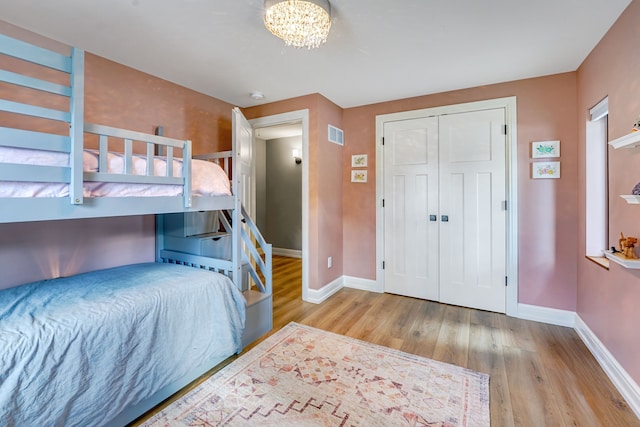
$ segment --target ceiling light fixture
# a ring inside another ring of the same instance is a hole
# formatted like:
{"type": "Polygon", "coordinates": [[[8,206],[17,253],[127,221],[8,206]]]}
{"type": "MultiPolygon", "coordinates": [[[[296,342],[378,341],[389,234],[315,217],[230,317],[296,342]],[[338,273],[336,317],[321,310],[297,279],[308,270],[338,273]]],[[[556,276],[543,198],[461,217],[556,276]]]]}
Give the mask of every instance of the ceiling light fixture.
{"type": "Polygon", "coordinates": [[[261,100],[265,98],[265,96],[262,92],[258,91],[253,91],[250,93],[250,97],[255,100],[261,100]]]}
{"type": "Polygon", "coordinates": [[[316,48],[326,42],[331,25],[331,8],[328,0],[265,0],[265,9],[264,22],[266,27],[271,33],[285,41],[287,45],[298,47],[316,48]]]}

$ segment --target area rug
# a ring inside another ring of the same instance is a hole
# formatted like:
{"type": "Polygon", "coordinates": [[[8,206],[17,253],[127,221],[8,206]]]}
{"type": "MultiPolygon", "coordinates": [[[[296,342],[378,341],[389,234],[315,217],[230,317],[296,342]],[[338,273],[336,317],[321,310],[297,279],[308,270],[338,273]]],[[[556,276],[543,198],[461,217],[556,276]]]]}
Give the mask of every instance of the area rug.
{"type": "Polygon", "coordinates": [[[489,375],[428,359],[295,323],[290,323],[178,400],[174,402],[145,422],[144,426],[398,426],[489,426],[489,375]]]}

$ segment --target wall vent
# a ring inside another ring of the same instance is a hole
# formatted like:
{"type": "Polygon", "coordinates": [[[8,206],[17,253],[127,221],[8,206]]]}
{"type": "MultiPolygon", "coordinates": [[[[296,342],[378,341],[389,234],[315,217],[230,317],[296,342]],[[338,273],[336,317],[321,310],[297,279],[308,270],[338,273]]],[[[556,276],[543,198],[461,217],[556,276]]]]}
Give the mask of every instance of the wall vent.
{"type": "Polygon", "coordinates": [[[343,130],[337,128],[331,125],[328,125],[328,140],[333,143],[343,146],[344,146],[344,134],[343,130]]]}

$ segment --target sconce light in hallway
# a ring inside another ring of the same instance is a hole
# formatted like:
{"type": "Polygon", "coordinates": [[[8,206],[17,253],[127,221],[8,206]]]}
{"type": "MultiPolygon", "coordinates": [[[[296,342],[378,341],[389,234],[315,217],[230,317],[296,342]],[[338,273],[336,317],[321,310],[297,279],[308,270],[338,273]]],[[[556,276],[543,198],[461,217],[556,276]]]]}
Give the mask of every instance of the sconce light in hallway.
{"type": "Polygon", "coordinates": [[[292,156],[294,159],[296,164],[301,164],[302,160],[301,157],[300,150],[296,149],[292,149],[292,156]]]}

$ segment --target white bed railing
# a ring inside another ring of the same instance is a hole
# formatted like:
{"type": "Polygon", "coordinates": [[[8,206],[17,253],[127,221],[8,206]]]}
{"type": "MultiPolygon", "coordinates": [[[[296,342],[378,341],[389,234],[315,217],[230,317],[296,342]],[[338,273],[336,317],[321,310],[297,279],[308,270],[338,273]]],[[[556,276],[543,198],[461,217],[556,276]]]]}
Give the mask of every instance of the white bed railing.
{"type": "Polygon", "coordinates": [[[231,260],[225,260],[180,252],[162,249],[160,252],[160,260],[165,263],[178,264],[203,269],[220,273],[227,276],[232,277],[233,268],[231,260]]]}
{"type": "Polygon", "coordinates": [[[242,205],[242,215],[247,227],[241,227],[241,236],[246,247],[250,254],[249,258],[250,262],[249,272],[256,286],[261,293],[272,294],[272,245],[267,243],[254,222],[242,205]],[[261,272],[261,277],[257,274],[261,272]],[[259,249],[262,254],[257,250],[259,249]],[[258,270],[254,267],[257,266],[258,270]]]}
{"type": "MultiPolygon", "coordinates": [[[[241,236],[243,243],[243,262],[248,263],[248,271],[250,276],[258,291],[263,294],[271,295],[272,291],[272,245],[266,242],[256,225],[246,211],[244,207],[241,207],[242,218],[239,225],[241,236]]],[[[232,212],[226,211],[226,215],[221,215],[220,220],[226,232],[231,232],[233,225],[229,220],[232,212]]]]}
{"type": "Polygon", "coordinates": [[[231,171],[230,167],[233,156],[233,151],[229,150],[230,151],[225,151],[209,153],[200,155],[194,155],[192,159],[196,159],[210,161],[215,163],[219,166],[226,172],[227,176],[231,176],[231,171]]]}
{"type": "Polygon", "coordinates": [[[84,172],[83,176],[85,181],[100,182],[114,182],[156,184],[171,184],[183,186],[184,206],[188,208],[192,205],[191,187],[191,140],[181,140],[100,125],[85,123],[84,128],[85,133],[99,135],[99,159],[97,172],[84,172]],[[122,173],[113,173],[108,171],[109,138],[115,138],[123,142],[123,160],[124,164],[122,173]],[[146,147],[146,152],[143,156],[146,163],[145,175],[134,175],[133,168],[134,156],[141,156],[133,153],[134,142],[142,142],[146,147]],[[166,171],[164,176],[156,176],[154,165],[157,159],[163,160],[166,164],[166,171]],[[174,160],[180,160],[182,164],[182,170],[179,176],[174,176],[174,160]],[[180,157],[174,156],[174,149],[180,150],[180,157]]]}

